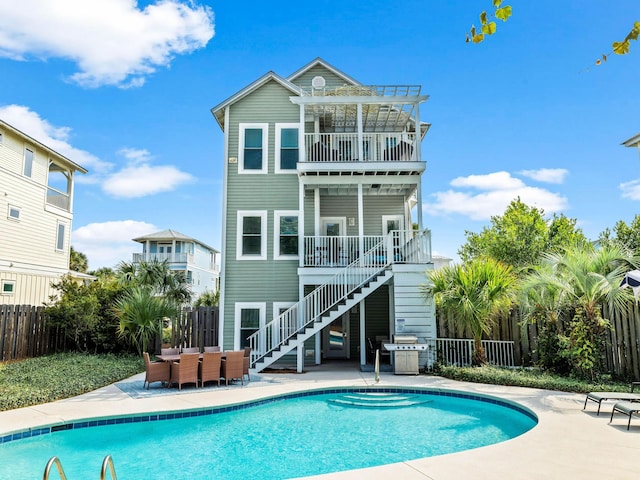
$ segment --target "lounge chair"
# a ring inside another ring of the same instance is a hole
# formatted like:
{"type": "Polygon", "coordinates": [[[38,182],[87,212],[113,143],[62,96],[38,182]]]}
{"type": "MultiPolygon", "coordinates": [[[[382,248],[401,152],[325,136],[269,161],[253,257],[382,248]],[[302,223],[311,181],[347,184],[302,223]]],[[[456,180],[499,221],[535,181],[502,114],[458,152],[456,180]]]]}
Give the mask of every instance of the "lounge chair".
{"type": "Polygon", "coordinates": [[[171,368],[171,378],[170,385],[176,383],[180,391],[183,384],[193,383],[198,387],[199,353],[182,353],[180,356],[180,363],[174,363],[171,368]]]}
{"type": "Polygon", "coordinates": [[[634,402],[622,401],[624,402],[618,402],[614,404],[613,409],[611,413],[610,423],[612,422],[613,418],[615,412],[619,412],[628,415],[628,420],[627,431],[630,427],[630,423],[632,415],[636,414],[636,415],[640,414],[640,403],[634,402]]]}
{"type": "Polygon", "coordinates": [[[229,380],[240,379],[244,385],[243,373],[244,369],[244,351],[230,351],[226,353],[226,357],[222,361],[221,376],[225,378],[226,385],[229,385],[229,380]]]}
{"type": "Polygon", "coordinates": [[[204,352],[220,352],[221,350],[219,346],[205,346],[204,348],[204,352]]]}
{"type": "MultiPolygon", "coordinates": [[[[587,394],[583,408],[583,410],[585,409],[588,401],[590,400],[598,404],[597,416],[599,415],[602,402],[606,400],[624,401],[635,402],[640,402],[640,393],[633,393],[633,391],[631,393],[617,392],[590,392],[587,394]]],[[[631,389],[633,390],[633,384],[631,389]]]]}
{"type": "Polygon", "coordinates": [[[221,368],[222,352],[206,352],[205,350],[200,366],[200,383],[202,387],[206,382],[215,381],[220,385],[221,375],[221,368]]]}
{"type": "Polygon", "coordinates": [[[243,368],[243,378],[245,374],[247,377],[248,383],[250,380],[249,372],[251,357],[250,359],[251,351],[251,347],[244,347],[243,368]]]}
{"type": "Polygon", "coordinates": [[[163,362],[151,362],[149,354],[145,351],[143,355],[145,363],[145,371],[146,373],[143,385],[148,391],[150,383],[160,381],[162,384],[170,382],[170,364],[163,362]]]}
{"type": "Polygon", "coordinates": [[[184,349],[183,347],[181,353],[200,353],[200,351],[199,347],[185,347],[184,349]]]}

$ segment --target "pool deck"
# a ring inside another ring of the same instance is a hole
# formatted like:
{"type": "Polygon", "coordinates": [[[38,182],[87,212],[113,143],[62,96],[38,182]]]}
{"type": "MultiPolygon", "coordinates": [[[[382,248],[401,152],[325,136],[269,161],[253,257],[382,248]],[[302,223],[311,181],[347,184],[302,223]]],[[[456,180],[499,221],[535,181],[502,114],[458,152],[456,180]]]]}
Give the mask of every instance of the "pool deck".
{"type": "MultiPolygon", "coordinates": [[[[582,411],[585,395],[525,388],[466,383],[433,376],[409,376],[381,373],[378,386],[421,387],[449,389],[496,396],[517,402],[536,413],[540,422],[534,429],[514,439],[498,444],[463,452],[363,469],[304,478],[327,479],[404,479],[408,480],[491,479],[515,478],[520,479],[637,479],[640,475],[640,418],[634,417],[631,422],[631,429],[626,431],[628,417],[617,415],[609,425],[612,402],[603,402],[600,416],[596,416],[597,405],[592,402],[582,411]]],[[[0,435],[27,428],[96,417],[188,409],[237,403],[280,394],[311,389],[341,386],[361,387],[375,385],[374,373],[361,371],[351,365],[329,364],[311,368],[303,374],[260,374],[247,384],[219,388],[215,387],[189,393],[134,399],[113,385],[79,396],[55,402],[0,413],[0,435]]],[[[132,377],[129,381],[144,379],[142,374],[132,377]]]]}

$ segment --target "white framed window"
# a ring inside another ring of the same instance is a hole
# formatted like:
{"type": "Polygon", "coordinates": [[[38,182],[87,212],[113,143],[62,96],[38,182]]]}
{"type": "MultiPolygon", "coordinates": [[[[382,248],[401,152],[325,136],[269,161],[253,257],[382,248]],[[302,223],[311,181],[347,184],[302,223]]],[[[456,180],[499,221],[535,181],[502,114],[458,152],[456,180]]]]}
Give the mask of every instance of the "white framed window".
{"type": "Polygon", "coordinates": [[[236,259],[241,260],[266,260],[267,256],[267,211],[237,211],[237,232],[236,259]]]}
{"type": "Polygon", "coordinates": [[[239,130],[238,173],[253,174],[264,174],[268,173],[268,123],[239,123],[239,130]]]}
{"type": "Polygon", "coordinates": [[[275,126],[275,173],[296,173],[296,165],[299,160],[299,123],[277,123],[275,126]]]}
{"type": "MultiPolygon", "coordinates": [[[[239,302],[235,304],[235,322],[238,348],[241,349],[249,345],[248,337],[256,332],[261,328],[265,326],[266,318],[266,303],[262,302],[239,302]]],[[[263,350],[263,346],[257,349],[263,350]]]]}
{"type": "Polygon", "coordinates": [[[64,223],[59,222],[57,223],[56,244],[56,251],[62,251],[64,250],[66,231],[66,224],[64,223]]]}
{"type": "Polygon", "coordinates": [[[2,280],[1,285],[1,289],[0,294],[5,295],[13,295],[15,291],[15,281],[13,280],[2,280]]]}
{"type": "Polygon", "coordinates": [[[274,259],[297,259],[299,255],[298,247],[299,243],[299,221],[299,211],[274,211],[274,259]]]}
{"type": "Polygon", "coordinates": [[[20,217],[20,209],[17,207],[9,204],[8,207],[8,211],[7,218],[11,220],[19,221],[20,217]]]}
{"type": "Polygon", "coordinates": [[[28,147],[25,147],[24,154],[24,175],[27,177],[32,177],[33,164],[34,158],[34,150],[28,147]]]}

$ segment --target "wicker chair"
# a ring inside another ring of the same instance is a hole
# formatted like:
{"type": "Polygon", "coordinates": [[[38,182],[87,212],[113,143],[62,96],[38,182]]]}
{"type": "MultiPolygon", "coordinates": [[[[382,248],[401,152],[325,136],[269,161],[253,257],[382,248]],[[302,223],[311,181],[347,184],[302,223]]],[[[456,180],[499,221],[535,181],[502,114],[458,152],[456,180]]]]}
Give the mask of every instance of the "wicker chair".
{"type": "Polygon", "coordinates": [[[245,374],[247,377],[248,382],[250,381],[249,370],[251,357],[250,359],[251,351],[251,347],[244,347],[243,368],[243,379],[245,374]]]}
{"type": "Polygon", "coordinates": [[[172,364],[171,373],[171,378],[170,385],[176,383],[181,391],[181,386],[184,384],[194,383],[198,387],[199,354],[193,353],[182,353],[180,356],[180,362],[172,364]]]}
{"type": "Polygon", "coordinates": [[[181,353],[200,353],[200,351],[199,347],[185,347],[184,349],[183,347],[181,353]]]}
{"type": "Polygon", "coordinates": [[[149,354],[145,351],[143,355],[145,363],[145,369],[146,373],[143,385],[149,390],[149,384],[158,381],[169,384],[170,378],[170,364],[163,362],[151,362],[149,354]]]}
{"type": "Polygon", "coordinates": [[[219,346],[205,346],[204,348],[204,352],[221,352],[221,350],[219,346]]]}
{"type": "Polygon", "coordinates": [[[244,385],[243,375],[244,355],[244,351],[230,351],[226,353],[226,358],[222,360],[221,376],[225,378],[226,385],[229,385],[229,380],[240,379],[244,385]]]}
{"type": "Polygon", "coordinates": [[[217,381],[218,385],[220,385],[221,375],[221,370],[222,352],[203,352],[203,358],[200,364],[200,382],[201,386],[210,381],[217,381]]]}

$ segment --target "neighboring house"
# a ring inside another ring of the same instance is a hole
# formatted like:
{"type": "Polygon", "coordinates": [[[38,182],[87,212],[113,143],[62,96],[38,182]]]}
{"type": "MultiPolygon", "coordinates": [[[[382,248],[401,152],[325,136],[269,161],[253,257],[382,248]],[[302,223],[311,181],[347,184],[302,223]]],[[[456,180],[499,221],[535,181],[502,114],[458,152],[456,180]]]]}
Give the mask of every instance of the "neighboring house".
{"type": "Polygon", "coordinates": [[[0,119],[0,304],[41,305],[58,292],[51,287],[51,283],[58,281],[66,273],[80,280],[89,279],[93,277],[69,270],[70,243],[73,215],[73,198],[74,176],[76,172],[86,173],[86,169],[0,119]]]}
{"type": "Polygon", "coordinates": [[[220,265],[219,256],[220,252],[200,241],[170,229],[135,238],[132,240],[143,245],[142,253],[133,253],[133,263],[156,261],[167,261],[169,270],[184,272],[187,281],[191,288],[192,297],[194,301],[205,291],[215,292],[219,289],[220,265]]]}
{"type": "Polygon", "coordinates": [[[433,268],[429,233],[423,227],[421,181],[425,167],[420,144],[430,125],[419,121],[420,104],[427,99],[418,85],[372,86],[362,84],[319,58],[285,78],[270,71],[211,110],[224,134],[224,188],[220,342],[226,350],[252,346],[252,365],[255,370],[295,363],[299,372],[305,364],[318,364],[327,359],[355,359],[363,365],[372,362],[371,346],[398,333],[415,333],[421,341],[436,337],[435,312],[432,300],[424,300],[418,286],[427,282],[425,272],[433,268]]]}
{"type": "Polygon", "coordinates": [[[638,150],[639,156],[640,154],[640,133],[623,142],[622,145],[626,147],[636,147],[638,150]]]}

